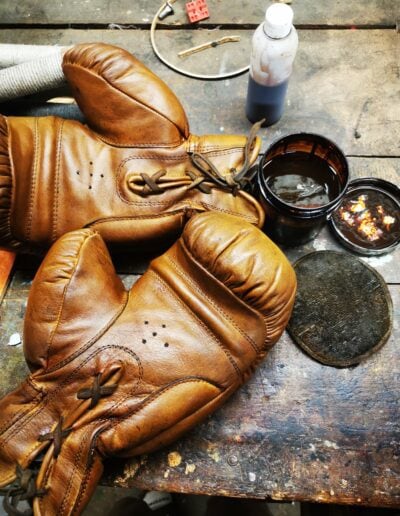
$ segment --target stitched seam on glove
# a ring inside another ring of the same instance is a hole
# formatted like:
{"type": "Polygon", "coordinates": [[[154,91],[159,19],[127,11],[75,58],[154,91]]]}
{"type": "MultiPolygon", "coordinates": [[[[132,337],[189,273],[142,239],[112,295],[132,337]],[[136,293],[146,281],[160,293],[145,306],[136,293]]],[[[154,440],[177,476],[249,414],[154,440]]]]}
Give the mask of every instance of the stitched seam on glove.
{"type": "MultiPolygon", "coordinates": [[[[139,356],[134,352],[128,348],[116,345],[110,345],[108,346],[104,346],[90,354],[79,366],[74,369],[71,373],[54,391],[47,395],[43,401],[42,405],[35,410],[27,411],[25,414],[32,412],[31,416],[23,421],[21,421],[18,427],[13,429],[14,434],[19,433],[34,418],[40,415],[41,412],[47,408],[54,398],[58,397],[59,392],[63,390],[65,386],[72,383],[77,373],[89,362],[96,356],[100,354],[103,349],[116,348],[130,354],[135,360],[138,366],[139,374],[133,388],[129,391],[128,395],[117,402],[107,411],[107,416],[114,410],[117,408],[131,396],[136,393],[143,378],[143,367],[139,356]]],[[[36,441],[20,461],[23,465],[29,457],[38,449],[42,448],[46,448],[47,444],[36,441]]],[[[12,481],[15,478],[12,476],[8,478],[12,481]]],[[[7,443],[6,439],[4,445],[7,443]]],[[[46,373],[49,371],[43,371],[46,373]]]]}
{"type": "MultiPolygon", "coordinates": [[[[147,109],[151,112],[173,125],[181,135],[181,139],[178,140],[166,145],[161,142],[143,142],[137,145],[138,146],[154,146],[171,147],[179,145],[182,141],[184,137],[181,130],[176,123],[171,120],[165,115],[157,111],[135,97],[129,95],[109,82],[104,76],[100,75],[85,67],[76,63],[69,62],[64,65],[71,67],[75,67],[83,70],[91,75],[101,79],[106,83],[113,89],[129,99],[129,101],[133,101],[137,104],[147,109]]],[[[96,133],[102,141],[114,143],[119,147],[126,145],[131,146],[137,146],[136,143],[133,145],[130,143],[124,144],[113,139],[109,137],[104,137],[100,134],[96,133]]]]}
{"type": "Polygon", "coordinates": [[[245,146],[240,146],[236,145],[231,147],[221,146],[217,144],[212,145],[210,144],[205,144],[204,146],[200,145],[197,146],[196,151],[203,154],[205,153],[213,155],[217,155],[221,154],[241,152],[243,153],[244,151],[245,146]]]}
{"type": "MultiPolygon", "coordinates": [[[[33,413],[29,419],[22,421],[19,427],[13,429],[14,433],[18,432],[34,417],[47,407],[47,406],[58,394],[62,390],[73,381],[77,373],[89,362],[104,349],[111,348],[116,348],[126,352],[131,355],[138,364],[139,374],[135,388],[130,393],[136,392],[136,391],[143,376],[143,368],[139,356],[128,348],[115,345],[109,345],[96,350],[92,353],[67,376],[61,384],[59,384],[55,390],[46,395],[42,402],[41,406],[36,411],[32,411],[33,413]]],[[[49,371],[45,370],[43,374],[47,374],[49,371]]],[[[26,413],[32,412],[30,410],[26,413]]]]}
{"type": "MultiPolygon", "coordinates": [[[[255,218],[251,216],[247,215],[243,213],[234,212],[229,210],[219,208],[219,207],[205,202],[200,200],[200,204],[206,208],[206,209],[211,211],[216,210],[216,211],[236,216],[246,220],[250,222],[254,221],[255,218]]],[[[239,192],[239,196],[240,194],[242,192],[239,192]]]]}
{"type": "Polygon", "coordinates": [[[185,210],[185,208],[181,208],[183,209],[157,214],[131,216],[111,217],[102,219],[98,219],[91,222],[84,228],[91,228],[95,224],[99,224],[111,221],[137,220],[157,219],[170,216],[181,215],[185,210]]]}
{"type": "Polygon", "coordinates": [[[263,318],[266,330],[266,337],[264,341],[264,347],[265,345],[269,346],[272,342],[271,341],[271,331],[269,323],[269,320],[264,316],[263,318]]]}
{"type": "Polygon", "coordinates": [[[120,310],[115,315],[96,335],[80,348],[67,358],[56,364],[52,367],[45,370],[46,374],[51,373],[63,367],[85,352],[89,348],[103,336],[108,330],[117,320],[125,310],[129,297],[129,293],[128,293],[125,304],[122,305],[120,310]]]}
{"type": "MultiPolygon", "coordinates": [[[[183,153],[172,156],[165,156],[158,154],[150,154],[134,155],[126,157],[119,165],[118,170],[128,161],[133,160],[152,159],[160,161],[174,161],[185,160],[191,152],[181,152],[183,153]]],[[[238,151],[244,151],[244,147],[238,147],[224,148],[212,147],[210,152],[209,152],[212,156],[216,156],[234,154],[238,151]]]]}
{"type": "Polygon", "coordinates": [[[147,148],[151,147],[158,148],[170,148],[179,147],[182,143],[182,141],[177,141],[167,145],[161,142],[155,143],[131,143],[131,142],[123,144],[123,143],[109,139],[107,139],[100,134],[96,132],[92,129],[95,133],[96,137],[104,143],[110,146],[120,148],[147,148]]]}
{"type": "Polygon", "coordinates": [[[152,274],[159,283],[162,290],[168,295],[173,298],[177,301],[179,305],[183,306],[185,310],[189,311],[191,314],[193,319],[197,321],[198,323],[209,337],[225,354],[231,364],[239,379],[241,378],[241,371],[232,355],[228,349],[220,342],[218,338],[204,323],[191,308],[184,304],[180,298],[159,274],[154,271],[150,269],[147,272],[147,274],[152,274]]]}
{"type": "Polygon", "coordinates": [[[248,368],[244,371],[243,376],[244,380],[243,383],[247,382],[259,365],[264,359],[270,350],[268,348],[263,351],[262,351],[255,360],[252,364],[250,364],[248,368]]]}
{"type": "MultiPolygon", "coordinates": [[[[283,306],[277,307],[277,309],[272,313],[268,315],[268,320],[264,316],[264,320],[267,330],[267,337],[265,341],[265,342],[269,346],[275,343],[270,341],[271,337],[269,325],[270,323],[270,318],[275,315],[279,316],[287,311],[289,306],[293,305],[294,298],[296,294],[296,289],[295,289],[289,299],[285,302],[283,306]]],[[[287,319],[282,325],[282,327],[285,328],[287,324],[287,321],[290,315],[291,311],[289,311],[288,317],[285,318],[287,319]]]]}
{"type": "MultiPolygon", "coordinates": [[[[179,268],[169,255],[164,257],[169,261],[176,271],[179,274],[199,293],[206,299],[222,317],[229,321],[232,326],[245,338],[251,346],[257,355],[261,350],[257,346],[253,339],[240,328],[235,322],[232,317],[219,307],[214,302],[187,274],[185,274],[183,270],[179,268]]],[[[207,271],[193,255],[189,250],[183,241],[181,241],[181,245],[196,264],[198,266],[206,273],[207,271]]],[[[214,275],[214,279],[225,289],[234,294],[237,299],[241,302],[244,302],[239,298],[218,279],[214,275]]],[[[246,308],[251,308],[246,302],[246,308]]]]}
{"type": "Polygon", "coordinates": [[[15,171],[12,159],[11,146],[11,131],[10,133],[7,117],[0,115],[0,133],[1,137],[0,152],[1,163],[0,168],[1,177],[6,179],[0,187],[0,198],[1,202],[0,211],[0,238],[10,246],[15,249],[21,246],[21,242],[16,240],[12,232],[11,225],[12,211],[15,204],[15,187],[14,183],[15,171]],[[2,213],[5,213],[5,221],[1,220],[2,213]]]}
{"type": "Polygon", "coordinates": [[[66,296],[68,288],[70,285],[76,271],[84,245],[88,241],[96,235],[91,234],[89,235],[84,235],[77,251],[75,255],[75,261],[68,280],[65,284],[63,289],[63,293],[58,309],[58,313],[56,323],[50,336],[48,345],[46,351],[46,365],[45,369],[47,370],[48,364],[49,354],[52,343],[59,326],[66,296]]]}
{"type": "Polygon", "coordinates": [[[61,153],[63,130],[65,120],[62,120],[59,127],[57,137],[57,145],[56,164],[55,168],[54,189],[53,211],[52,232],[52,239],[54,242],[57,238],[58,216],[59,186],[60,167],[61,159],[61,153]]]}
{"type": "MultiPolygon", "coordinates": [[[[69,495],[72,489],[73,485],[73,481],[75,478],[75,473],[81,461],[81,457],[84,450],[84,446],[89,440],[90,431],[85,433],[85,438],[81,439],[79,448],[78,452],[74,454],[74,465],[71,476],[70,476],[67,488],[64,493],[64,495],[60,509],[60,514],[64,514],[63,513],[65,506],[68,501],[69,495]]],[[[88,426],[90,430],[90,426],[94,426],[94,424],[88,426]]],[[[40,499],[40,504],[42,501],[40,499]]],[[[87,466],[85,469],[87,470],[87,466]]],[[[75,499],[78,500],[78,498],[75,499]]],[[[81,492],[81,487],[80,490],[81,492]]]]}
{"type": "MultiPolygon", "coordinates": [[[[78,515],[82,513],[79,510],[81,500],[85,493],[87,489],[89,481],[90,475],[90,473],[96,463],[93,460],[92,463],[87,465],[87,467],[85,473],[84,480],[80,487],[78,496],[76,498],[74,506],[72,509],[71,516],[72,516],[76,514],[78,515]]],[[[94,447],[94,446],[90,447],[93,451],[94,447]]]]}
{"type": "MultiPolygon", "coordinates": [[[[90,477],[90,473],[96,463],[93,459],[92,453],[88,454],[89,462],[86,468],[83,482],[80,486],[79,493],[76,499],[74,507],[72,509],[71,516],[75,514],[80,514],[76,512],[79,508],[80,501],[86,490],[89,482],[90,477]],[[90,461],[91,457],[92,459],[91,464],[90,461]]],[[[94,439],[91,446],[91,453],[95,447],[95,439],[94,439]]],[[[74,477],[71,477],[71,481],[72,479],[74,477]]],[[[92,425],[95,426],[95,424],[92,425]]]]}
{"type": "MultiPolygon", "coordinates": [[[[51,368],[45,370],[46,374],[51,373],[63,367],[71,362],[80,355],[81,355],[86,351],[104,335],[109,329],[118,319],[125,309],[128,301],[128,295],[126,301],[126,302],[110,321],[93,337],[85,344],[81,348],[77,349],[74,353],[67,358],[56,364],[51,368]]],[[[121,346],[122,349],[126,349],[124,348],[121,346]]]]}
{"type": "MultiPolygon", "coordinates": [[[[168,436],[175,426],[184,426],[188,420],[190,425],[184,430],[179,430],[179,435],[186,434],[196,425],[197,427],[200,422],[198,418],[199,413],[202,420],[213,412],[238,388],[237,383],[234,387],[230,387],[222,391],[213,398],[206,402],[206,403],[177,421],[172,425],[160,431],[148,440],[136,445],[131,452],[131,455],[135,456],[150,453],[155,449],[159,449],[162,443],[159,439],[167,438],[169,443],[172,440],[168,436]],[[148,449],[144,452],[140,450],[144,447],[148,449]],[[196,423],[193,423],[193,418],[197,419],[196,423]],[[150,443],[151,449],[148,448],[150,443]],[[211,411],[209,408],[211,405],[211,411]]],[[[176,434],[173,439],[175,442],[177,438],[176,434]]]]}
{"type": "MultiPolygon", "coordinates": [[[[89,461],[92,454],[88,454],[88,460],[86,463],[85,473],[83,482],[80,486],[78,495],[75,500],[75,505],[71,508],[65,506],[68,501],[69,495],[73,487],[73,482],[75,478],[75,473],[81,461],[81,457],[84,452],[84,445],[89,441],[90,431],[90,427],[96,426],[97,422],[94,422],[88,425],[89,432],[85,432],[85,437],[81,440],[78,452],[74,454],[74,465],[72,473],[69,478],[69,481],[59,510],[58,515],[63,515],[65,510],[72,509],[71,515],[76,513],[76,505],[77,503],[79,508],[80,498],[86,489],[89,478],[89,473],[93,466],[94,462],[90,465],[89,461]]],[[[48,468],[45,473],[45,476],[41,484],[47,487],[48,481],[55,463],[53,462],[48,468]]],[[[44,501],[43,496],[38,498],[39,507],[41,507],[41,514],[45,516],[45,513],[43,509],[44,501]]],[[[92,445],[89,449],[93,449],[92,445]]]]}
{"type": "MultiPolygon", "coordinates": [[[[103,346],[91,353],[79,366],[75,368],[67,378],[62,382],[55,391],[48,395],[46,402],[53,399],[58,393],[62,389],[69,384],[78,371],[79,371],[91,360],[103,350],[106,349],[116,348],[117,349],[127,353],[132,356],[138,365],[139,372],[139,376],[133,390],[129,392],[132,394],[136,391],[143,377],[143,367],[139,356],[132,350],[124,346],[113,344],[103,346]]],[[[46,370],[46,375],[48,372],[46,370]]]]}
{"type": "MultiPolygon", "coordinates": [[[[30,409],[28,409],[24,412],[20,413],[18,413],[16,418],[10,421],[7,421],[0,429],[0,449],[4,447],[3,446],[7,443],[5,441],[4,444],[1,444],[1,440],[4,440],[3,434],[4,434],[12,427],[22,419],[34,409],[34,407],[30,409]]],[[[42,400],[38,399],[34,399],[36,400],[32,400],[32,404],[36,404],[36,405],[42,400]]]]}
{"type": "MultiPolygon", "coordinates": [[[[176,215],[183,214],[189,209],[199,212],[200,208],[193,203],[187,203],[187,206],[183,206],[179,211],[173,211],[156,215],[145,215],[126,217],[113,217],[102,219],[95,220],[87,224],[84,228],[93,228],[97,225],[100,225],[112,221],[121,221],[144,220],[148,220],[155,219],[172,216],[176,215]]],[[[246,219],[251,223],[254,219],[254,218],[247,216],[234,212],[227,210],[223,210],[208,204],[200,203],[205,208],[212,209],[216,209],[220,212],[222,212],[239,217],[239,215],[242,219],[246,219]]]]}
{"type": "Polygon", "coordinates": [[[125,302],[121,307],[121,308],[108,324],[103,327],[90,341],[76,351],[67,359],[48,369],[48,362],[49,354],[53,340],[58,330],[61,321],[61,317],[66,297],[72,280],[76,272],[77,267],[79,263],[81,254],[85,245],[89,242],[89,240],[98,236],[94,232],[87,236],[86,234],[75,256],[75,262],[68,281],[64,286],[57,317],[57,321],[51,334],[46,352],[47,355],[46,372],[52,372],[70,361],[84,350],[85,350],[102,335],[121,314],[128,302],[129,294],[127,293],[125,302]]]}
{"type": "MultiPolygon", "coordinates": [[[[54,465],[54,463],[50,463],[50,464],[45,473],[42,483],[43,486],[47,485],[47,483],[54,465]]],[[[40,497],[39,499],[39,505],[40,507],[43,505],[43,501],[40,497]]],[[[41,516],[43,515],[44,516],[45,514],[41,509],[41,516]]],[[[40,474],[40,471],[39,472],[40,474]]]]}
{"type": "MultiPolygon", "coordinates": [[[[141,410],[154,401],[166,392],[181,384],[188,383],[204,383],[208,385],[211,385],[219,390],[222,395],[227,389],[219,385],[212,381],[199,377],[188,376],[172,382],[160,388],[155,392],[151,393],[144,401],[130,412],[116,419],[106,428],[100,431],[99,435],[103,432],[108,431],[127,419],[141,411],[141,410]]],[[[109,412],[97,421],[106,422],[109,412]]],[[[128,395],[123,401],[129,399],[128,395]]],[[[197,411],[190,413],[191,415],[197,411]]],[[[164,431],[163,429],[160,433],[164,431]]]]}
{"type": "Polygon", "coordinates": [[[28,215],[26,229],[26,233],[27,241],[30,241],[31,236],[33,213],[33,209],[36,190],[37,182],[38,163],[39,145],[38,122],[38,118],[34,118],[34,159],[32,165],[31,174],[30,191],[28,207],[28,215]]]}
{"type": "MultiPolygon", "coordinates": [[[[6,421],[0,428],[0,450],[2,447],[1,442],[3,434],[12,426],[32,410],[33,409],[27,409],[26,411],[18,413],[14,419],[6,421]]],[[[37,392],[37,395],[32,399],[31,403],[36,404],[42,400],[43,391],[37,388],[32,381],[31,377],[27,377],[25,381],[27,383],[31,386],[31,388],[37,392]]],[[[24,389],[24,384],[19,388],[24,389]]]]}

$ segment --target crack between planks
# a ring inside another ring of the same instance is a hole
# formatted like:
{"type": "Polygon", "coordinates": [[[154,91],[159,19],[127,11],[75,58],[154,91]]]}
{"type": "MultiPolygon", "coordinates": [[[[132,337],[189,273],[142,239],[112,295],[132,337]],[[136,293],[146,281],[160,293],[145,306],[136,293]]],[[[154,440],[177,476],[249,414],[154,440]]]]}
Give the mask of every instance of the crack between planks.
{"type": "MultiPolygon", "coordinates": [[[[45,23],[26,23],[22,22],[16,23],[4,23],[0,22],[1,29],[75,29],[86,30],[90,29],[105,30],[150,30],[150,23],[136,23],[128,24],[125,22],[120,22],[115,21],[107,23],[67,23],[63,22],[45,23]]],[[[297,30],[392,30],[396,30],[396,23],[384,24],[295,24],[297,30]]],[[[259,24],[250,23],[236,24],[226,24],[204,23],[200,25],[184,24],[176,24],[164,25],[159,23],[156,30],[213,30],[217,29],[224,30],[255,30],[259,24]]]]}
{"type": "Polygon", "coordinates": [[[400,158],[400,154],[399,156],[395,155],[361,155],[363,154],[354,155],[346,154],[346,157],[349,158],[365,158],[384,159],[398,159],[400,158]]]}

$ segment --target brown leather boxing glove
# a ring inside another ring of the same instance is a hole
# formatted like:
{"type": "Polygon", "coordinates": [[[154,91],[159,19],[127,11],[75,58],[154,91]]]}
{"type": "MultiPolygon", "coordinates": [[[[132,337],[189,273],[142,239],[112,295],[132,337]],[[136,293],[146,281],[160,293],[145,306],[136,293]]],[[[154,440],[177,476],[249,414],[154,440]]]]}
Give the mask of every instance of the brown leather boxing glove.
{"type": "Polygon", "coordinates": [[[23,486],[11,487],[5,500],[8,507],[22,498],[34,496],[34,513],[42,516],[80,514],[102,473],[102,459],[109,456],[126,457],[149,452],[171,442],[210,414],[248,378],[255,366],[279,338],[289,319],[294,298],[296,281],[294,271],[281,251],[256,227],[234,216],[208,211],[191,218],[178,241],[162,256],[152,261],[148,270],[127,292],[115,272],[102,238],[90,230],[80,230],[66,234],[50,250],[33,281],[26,312],[24,332],[24,352],[32,374],[18,389],[0,401],[0,486],[6,486],[18,478],[23,486]],[[44,456],[37,478],[28,469],[37,456],[44,456]]]}
{"type": "Polygon", "coordinates": [[[196,136],[190,134],[186,116],[181,104],[165,83],[128,52],[118,47],[98,43],[78,45],[67,51],[63,59],[63,71],[89,126],[55,117],[0,117],[0,246],[26,249],[44,249],[66,232],[85,227],[91,227],[98,231],[107,242],[132,246],[162,241],[165,237],[178,235],[187,219],[193,213],[214,210],[237,215],[258,226],[262,227],[264,215],[259,203],[243,189],[249,169],[256,160],[260,147],[260,140],[253,131],[250,136],[218,135],[196,136]]]}

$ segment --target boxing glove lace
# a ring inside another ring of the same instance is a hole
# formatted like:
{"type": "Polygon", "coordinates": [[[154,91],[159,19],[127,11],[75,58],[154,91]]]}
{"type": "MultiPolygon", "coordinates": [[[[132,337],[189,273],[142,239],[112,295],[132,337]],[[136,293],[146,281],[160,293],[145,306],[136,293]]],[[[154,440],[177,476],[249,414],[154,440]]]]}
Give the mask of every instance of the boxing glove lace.
{"type": "Polygon", "coordinates": [[[286,325],[292,309],[296,284],[294,271],[281,251],[255,226],[231,215],[208,212],[191,218],[178,241],[164,254],[152,261],[144,275],[127,291],[116,274],[101,236],[88,229],[68,233],[53,245],[38,271],[31,288],[24,324],[24,353],[32,373],[21,386],[0,401],[0,486],[6,486],[17,480],[18,484],[9,486],[5,500],[6,508],[13,507],[22,499],[33,497],[35,516],[80,514],[103,471],[102,460],[107,457],[127,457],[150,452],[173,441],[202,420],[224,402],[250,375],[254,368],[278,339],[286,325]],[[32,462],[42,456],[38,476],[33,472],[32,462]]]}
{"type": "Polygon", "coordinates": [[[212,210],[233,214],[261,227],[264,220],[264,213],[258,202],[243,190],[260,148],[260,140],[253,131],[250,136],[218,135],[197,136],[190,134],[187,118],[181,104],[167,85],[127,51],[110,45],[96,43],[78,45],[68,50],[63,57],[63,70],[75,98],[87,121],[87,126],[76,121],[53,117],[0,117],[0,246],[25,250],[44,250],[59,237],[69,231],[89,227],[95,229],[108,243],[145,247],[169,238],[176,239],[191,214],[212,210]]]}

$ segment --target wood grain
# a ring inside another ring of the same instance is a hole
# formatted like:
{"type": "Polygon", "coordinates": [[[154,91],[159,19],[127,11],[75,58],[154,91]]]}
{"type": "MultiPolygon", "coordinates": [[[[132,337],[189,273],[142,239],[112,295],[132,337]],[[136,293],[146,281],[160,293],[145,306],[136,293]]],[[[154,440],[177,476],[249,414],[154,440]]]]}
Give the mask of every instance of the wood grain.
{"type": "MultiPolygon", "coordinates": [[[[392,335],[382,349],[357,367],[338,369],[319,364],[303,353],[285,333],[251,380],[220,410],[185,438],[163,451],[126,462],[116,461],[109,464],[103,482],[108,485],[135,486],[148,489],[287,500],[304,500],[377,506],[400,506],[400,417],[399,401],[400,371],[400,349],[397,345],[400,339],[400,285],[390,285],[394,308],[394,326],[392,335]],[[178,452],[183,460],[178,467],[170,467],[167,455],[173,451],[178,452]]],[[[11,333],[22,333],[23,319],[32,272],[17,271],[3,302],[0,323],[0,361],[2,372],[0,379],[0,396],[14,388],[28,373],[20,348],[5,346],[11,333]]],[[[123,278],[128,287],[138,276],[123,278]]]]}
{"type": "MultiPolygon", "coordinates": [[[[101,0],[73,0],[66,2],[23,0],[17,1],[5,0],[0,3],[0,16],[1,24],[73,24],[86,24],[90,26],[97,24],[115,24],[148,26],[161,4],[161,0],[115,0],[108,2],[101,0]]],[[[295,23],[302,25],[348,25],[394,27],[398,13],[398,0],[364,0],[360,2],[352,2],[350,10],[347,0],[326,0],[322,2],[311,0],[292,0],[292,7],[295,13],[295,23]]],[[[245,0],[235,4],[226,0],[207,0],[211,17],[202,24],[259,24],[263,20],[266,7],[271,4],[272,0],[245,0]]],[[[168,24],[180,24],[188,22],[184,9],[184,1],[174,4],[175,15],[164,20],[168,24]]]]}
{"type": "MultiPolygon", "coordinates": [[[[285,112],[281,120],[273,126],[261,131],[265,146],[272,141],[289,133],[305,131],[322,134],[336,142],[347,155],[400,157],[399,136],[400,132],[399,35],[392,31],[381,30],[361,31],[311,30],[300,32],[300,44],[293,75],[290,82],[285,112]]],[[[87,41],[103,41],[122,46],[132,52],[156,73],[161,76],[176,93],[187,111],[193,133],[248,133],[251,124],[247,121],[244,111],[247,83],[247,74],[230,80],[205,82],[191,79],[175,73],[159,62],[152,52],[147,31],[117,30],[104,31],[54,30],[23,30],[1,30],[0,42],[72,44],[87,41]]],[[[229,45],[243,45],[234,51],[227,45],[222,45],[218,50],[210,49],[184,61],[186,67],[212,73],[221,69],[231,69],[244,64],[248,59],[252,31],[240,31],[243,41],[229,45]]],[[[172,60],[179,60],[176,54],[179,50],[225,35],[228,31],[182,31],[178,35],[170,31],[159,31],[158,40],[165,50],[166,56],[172,60]]]]}
{"type": "MultiPolygon", "coordinates": [[[[148,489],[233,496],[393,507],[400,507],[400,324],[400,251],[399,247],[395,252],[381,257],[362,258],[381,273],[389,286],[394,306],[394,325],[391,337],[381,350],[357,367],[338,369],[319,364],[303,353],[285,333],[250,381],[219,411],[185,437],[167,449],[151,455],[125,461],[110,461],[102,482],[117,486],[137,486],[148,489]],[[180,465],[168,458],[171,451],[180,455],[180,465]]],[[[272,141],[290,133],[304,131],[320,133],[335,141],[348,156],[352,177],[374,176],[400,184],[400,144],[399,35],[393,30],[398,14],[398,0],[368,0],[350,3],[346,0],[292,0],[296,24],[303,28],[299,33],[300,44],[283,117],[278,124],[262,132],[264,150],[272,141]],[[351,27],[380,27],[380,30],[334,30],[335,26],[351,27]]],[[[127,48],[165,80],[177,94],[187,111],[193,133],[247,133],[250,126],[244,114],[247,75],[226,81],[206,82],[193,80],[174,73],[156,59],[149,44],[149,24],[160,3],[150,0],[104,2],[100,0],[60,2],[23,0],[16,3],[9,0],[0,3],[0,24],[20,24],[28,29],[2,28],[0,42],[68,45],[86,41],[104,41],[127,48]],[[80,24],[92,30],[66,29],[67,24],[80,24]],[[96,24],[111,30],[95,30],[96,24]],[[120,31],[115,23],[129,28],[120,31]]],[[[249,61],[251,37],[269,2],[245,0],[234,8],[221,0],[208,0],[212,17],[206,23],[223,29],[184,30],[178,25],[186,22],[182,10],[183,2],[177,2],[177,17],[166,20],[177,27],[157,31],[157,40],[167,58],[190,69],[210,73],[245,65],[249,61]],[[241,35],[241,42],[206,51],[180,61],[176,52],[229,34],[241,35]]],[[[21,333],[27,298],[34,271],[32,259],[22,256],[2,304],[0,314],[0,396],[16,387],[28,372],[20,348],[6,345],[11,333],[21,333]]],[[[326,249],[343,250],[325,227],[317,239],[304,246],[285,250],[291,262],[311,251],[326,249]]],[[[147,260],[120,255],[115,263],[129,286],[146,267],[147,260]]]]}

